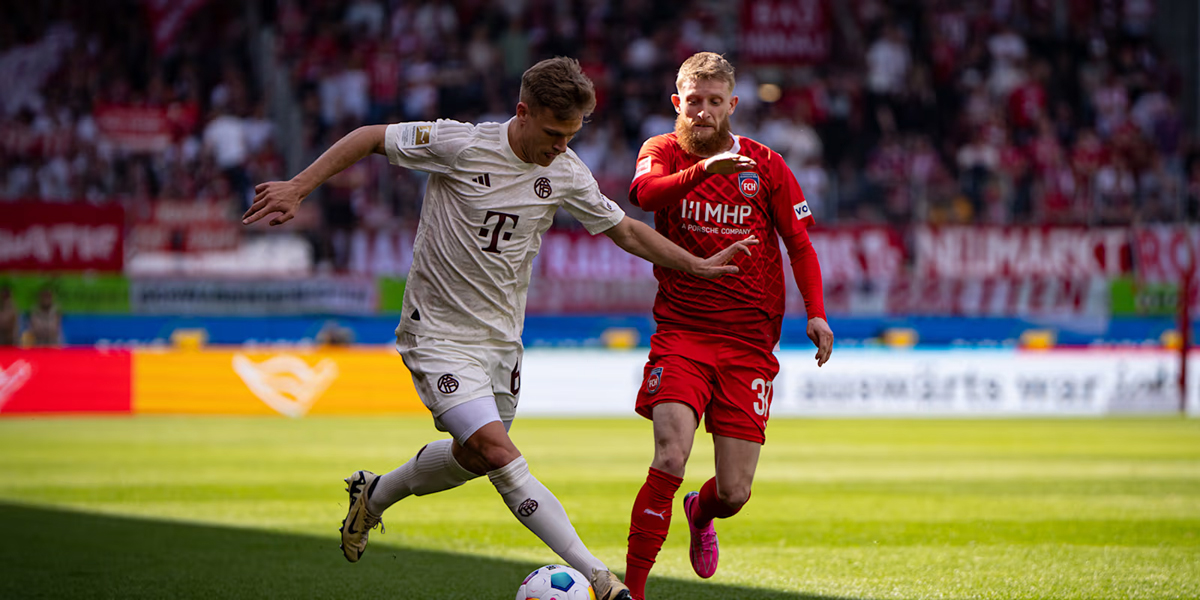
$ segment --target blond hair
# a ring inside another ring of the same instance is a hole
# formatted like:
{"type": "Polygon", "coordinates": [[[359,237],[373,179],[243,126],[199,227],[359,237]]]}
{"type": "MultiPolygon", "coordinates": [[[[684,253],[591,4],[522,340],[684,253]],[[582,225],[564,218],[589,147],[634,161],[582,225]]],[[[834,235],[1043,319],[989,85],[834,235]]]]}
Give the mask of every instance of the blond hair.
{"type": "Polygon", "coordinates": [[[732,91],[735,85],[735,68],[722,55],[711,52],[700,52],[693,55],[683,62],[678,72],[676,82],[677,88],[686,82],[691,81],[711,80],[722,81],[728,84],[730,90],[732,91]]]}
{"type": "Polygon", "coordinates": [[[557,57],[540,61],[522,75],[519,99],[533,110],[549,109],[556,119],[568,120],[580,115],[585,118],[591,114],[596,105],[596,100],[593,82],[584,74],[577,60],[566,57],[557,57]]]}

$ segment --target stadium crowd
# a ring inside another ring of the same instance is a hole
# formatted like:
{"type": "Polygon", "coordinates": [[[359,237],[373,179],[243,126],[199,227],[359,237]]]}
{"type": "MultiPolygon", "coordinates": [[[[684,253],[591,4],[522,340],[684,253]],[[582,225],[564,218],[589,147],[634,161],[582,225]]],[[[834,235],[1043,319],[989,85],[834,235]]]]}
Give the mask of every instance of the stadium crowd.
{"type": "MultiPolygon", "coordinates": [[[[1195,219],[1200,200],[1200,148],[1180,105],[1182,78],[1170,56],[1150,37],[1154,0],[947,0],[829,3],[833,45],[829,61],[807,67],[753,68],[738,63],[737,3],[630,0],[527,0],[439,2],[408,0],[271,0],[249,3],[219,0],[189,1],[180,30],[164,29],[151,1],[14,3],[0,28],[0,109],[0,198],[124,203],[135,214],[159,199],[232,199],[231,216],[243,208],[255,182],[289,176],[282,147],[299,147],[304,163],[357,125],[443,117],[469,121],[506,119],[522,71],[541,57],[576,56],[597,86],[598,108],[572,147],[593,170],[605,193],[624,205],[639,143],[674,126],[668,97],[680,59],[702,49],[725,53],[740,69],[734,131],[761,140],[785,155],[822,222],[1120,224],[1195,219]],[[163,108],[171,131],[151,149],[112,143],[98,122],[102,107],[163,108]],[[301,126],[287,130],[271,106],[294,106],[301,126]],[[264,68],[286,69],[289,85],[272,88],[264,68]],[[265,38],[273,47],[272,56],[255,56],[265,38]],[[278,88],[291,96],[271,104],[278,88]]],[[[324,231],[394,224],[416,216],[421,196],[421,176],[378,160],[356,165],[319,190],[307,227],[324,231]]]]}

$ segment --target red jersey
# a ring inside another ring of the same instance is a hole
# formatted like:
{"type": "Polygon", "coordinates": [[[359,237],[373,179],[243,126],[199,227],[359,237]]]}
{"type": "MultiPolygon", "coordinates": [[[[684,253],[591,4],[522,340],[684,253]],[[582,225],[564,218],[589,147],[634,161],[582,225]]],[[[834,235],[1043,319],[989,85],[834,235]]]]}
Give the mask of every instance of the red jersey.
{"type": "Polygon", "coordinates": [[[710,280],[657,266],[653,269],[659,285],[653,312],[659,330],[688,330],[732,336],[772,349],[780,338],[785,292],[779,241],[784,241],[804,297],[809,318],[824,317],[819,267],[805,228],[814,220],[796,179],[780,155],[752,139],[735,136],[732,151],[756,161],[755,170],[726,175],[708,174],[703,171],[703,159],[683,151],[673,132],[649,139],[642,147],[630,191],[630,202],[654,213],[657,232],[699,257],[707,257],[752,234],[762,241],[749,255],[738,254],[731,263],[739,267],[740,273],[710,280]]]}

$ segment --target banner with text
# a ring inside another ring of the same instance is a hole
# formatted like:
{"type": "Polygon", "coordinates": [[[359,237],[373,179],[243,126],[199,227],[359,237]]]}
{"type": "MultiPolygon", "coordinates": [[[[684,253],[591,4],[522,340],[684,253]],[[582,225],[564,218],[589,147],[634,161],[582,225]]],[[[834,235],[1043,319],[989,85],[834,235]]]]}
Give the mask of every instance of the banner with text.
{"type": "Polygon", "coordinates": [[[164,251],[192,253],[235,250],[240,242],[242,230],[235,217],[237,212],[231,201],[195,201],[161,200],[149,205],[147,214],[138,216],[130,231],[130,245],[134,250],[158,252],[164,251]]]}
{"type": "MultiPolygon", "coordinates": [[[[898,351],[837,349],[832,360],[818,370],[809,351],[777,351],[781,369],[771,387],[771,417],[886,416],[1004,417],[1009,416],[1098,416],[1114,414],[1159,414],[1179,411],[1178,354],[1168,351],[1142,350],[1057,350],[1042,352],[1003,350],[898,351]]],[[[525,354],[519,415],[632,415],[634,401],[640,386],[648,351],[554,350],[531,349],[525,354]]],[[[1188,414],[1200,416],[1200,384],[1194,377],[1188,391],[1188,414]]],[[[1189,369],[1200,367],[1200,353],[1189,357],[1189,369]]]]}
{"type": "Polygon", "coordinates": [[[826,0],[742,0],[739,18],[739,55],[743,64],[802,65],[818,63],[829,59],[832,47],[832,19],[826,0]]]}
{"type": "MultiPolygon", "coordinates": [[[[1200,254],[1200,227],[1094,228],[1070,227],[937,227],[839,226],[813,228],[809,233],[820,260],[828,310],[833,315],[874,316],[884,315],[1105,316],[1113,314],[1114,281],[1129,277],[1140,287],[1132,292],[1140,296],[1174,290],[1191,257],[1200,254]]],[[[528,309],[531,314],[559,314],[577,312],[649,312],[656,289],[651,263],[624,252],[604,236],[557,230],[546,233],[533,264],[528,309]]],[[[411,264],[413,234],[411,230],[376,232],[360,230],[352,237],[352,272],[375,276],[402,277],[411,264]]],[[[786,263],[787,314],[804,315],[803,302],[786,263]]],[[[1194,285],[1192,303],[1200,310],[1200,285],[1194,285]]]]}
{"type": "Polygon", "coordinates": [[[140,314],[241,315],[285,315],[323,313],[340,314],[373,314],[378,304],[378,289],[375,281],[363,278],[316,278],[304,280],[203,280],[177,279],[134,279],[130,285],[130,303],[133,311],[140,314]]]}
{"type": "Polygon", "coordinates": [[[0,270],[37,271],[121,271],[124,263],[123,235],[125,220],[124,208],[114,203],[97,205],[86,202],[76,202],[69,204],[42,202],[16,202],[12,203],[0,203],[0,270]]]}
{"type": "Polygon", "coordinates": [[[98,133],[117,146],[130,152],[159,152],[165,150],[175,138],[188,134],[193,130],[199,119],[199,107],[193,103],[177,103],[167,106],[147,106],[123,104],[99,104],[92,110],[98,133]]]}

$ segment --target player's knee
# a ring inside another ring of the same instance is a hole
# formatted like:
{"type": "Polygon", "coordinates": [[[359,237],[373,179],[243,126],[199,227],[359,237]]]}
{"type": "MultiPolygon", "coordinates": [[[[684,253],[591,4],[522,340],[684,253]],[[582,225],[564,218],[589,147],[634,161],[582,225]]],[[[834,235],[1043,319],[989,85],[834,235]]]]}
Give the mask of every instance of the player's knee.
{"type": "Polygon", "coordinates": [[[680,452],[658,452],[656,455],[652,466],[656,469],[679,477],[683,477],[685,472],[686,465],[688,457],[686,453],[680,452]]]}
{"type": "Polygon", "coordinates": [[[751,494],[751,489],[749,485],[734,485],[724,486],[718,485],[717,493],[718,497],[721,501],[732,509],[739,510],[748,502],[751,494]]]}
{"type": "Polygon", "coordinates": [[[481,460],[486,467],[487,471],[490,471],[504,467],[520,456],[520,454],[515,447],[499,445],[492,445],[480,449],[479,455],[481,460]]]}

